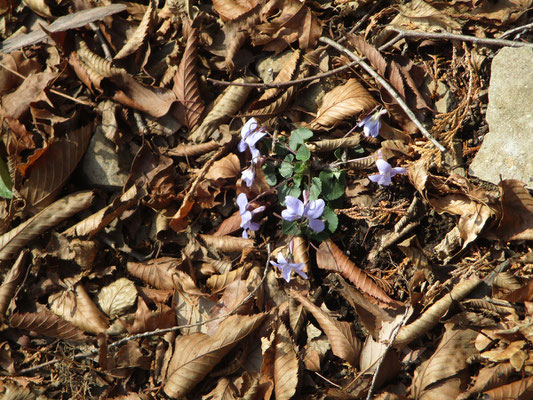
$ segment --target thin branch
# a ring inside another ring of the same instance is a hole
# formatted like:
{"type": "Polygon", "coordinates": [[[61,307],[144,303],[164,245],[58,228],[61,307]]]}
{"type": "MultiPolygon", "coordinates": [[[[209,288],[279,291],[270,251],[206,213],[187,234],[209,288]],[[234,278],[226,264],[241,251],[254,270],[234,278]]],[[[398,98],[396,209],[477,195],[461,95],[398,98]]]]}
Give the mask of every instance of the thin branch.
{"type": "Polygon", "coordinates": [[[341,52],[345,53],[375,79],[393,98],[406,114],[415,124],[423,135],[442,152],[448,151],[435,139],[431,135],[421,123],[407,105],[404,100],[400,97],[392,86],[375,71],[372,67],[351,51],[329,38],[325,37],[322,37],[318,40],[327,44],[341,52]]]}
{"type": "Polygon", "coordinates": [[[519,42],[510,40],[489,38],[479,38],[472,36],[449,33],[450,32],[435,33],[416,31],[407,31],[393,27],[388,29],[399,34],[384,45],[380,47],[380,51],[385,46],[389,47],[398,41],[404,38],[434,39],[437,40],[456,40],[466,42],[470,42],[475,44],[492,46],[515,47],[529,47],[533,48],[533,43],[519,42]]]}
{"type": "Polygon", "coordinates": [[[406,307],[404,314],[399,324],[393,328],[394,330],[389,340],[389,342],[381,357],[374,373],[372,381],[369,390],[367,394],[366,400],[371,400],[376,384],[378,376],[384,362],[385,358],[387,354],[393,346],[393,344],[400,330],[406,322],[409,312],[410,308],[406,307]]]}
{"type": "MultiPolygon", "coordinates": [[[[170,332],[176,331],[182,329],[200,326],[220,319],[226,318],[235,313],[238,309],[255,295],[264,282],[270,269],[271,249],[269,244],[267,244],[267,259],[265,268],[262,279],[259,283],[240,303],[227,313],[198,323],[183,325],[179,325],[169,328],[159,329],[125,337],[109,344],[108,348],[116,347],[133,340],[159,335],[170,332]]],[[[18,371],[18,375],[24,375],[54,364],[61,360],[57,358],[50,361],[18,371]]],[[[68,360],[80,360],[98,354],[98,348],[90,351],[73,356],[68,360]]]]}
{"type": "Polygon", "coordinates": [[[280,88],[313,81],[313,80],[325,78],[352,67],[358,64],[358,63],[354,61],[346,65],[337,68],[327,72],[318,74],[310,77],[298,79],[297,80],[281,82],[261,83],[230,82],[207,78],[207,80],[215,85],[224,86],[237,86],[257,88],[261,89],[276,88],[280,88]]]}
{"type": "Polygon", "coordinates": [[[510,29],[503,33],[499,38],[501,39],[508,36],[512,35],[516,33],[531,29],[533,28],[533,22],[521,26],[510,29]]]}

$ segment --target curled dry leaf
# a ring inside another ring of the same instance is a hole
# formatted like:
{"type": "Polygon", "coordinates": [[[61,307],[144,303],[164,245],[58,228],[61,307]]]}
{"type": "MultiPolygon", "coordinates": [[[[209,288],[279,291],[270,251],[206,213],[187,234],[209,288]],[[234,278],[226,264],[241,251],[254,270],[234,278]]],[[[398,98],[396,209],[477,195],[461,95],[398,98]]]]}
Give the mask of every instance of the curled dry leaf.
{"type": "Polygon", "coordinates": [[[227,273],[219,275],[213,275],[206,280],[206,285],[210,290],[211,292],[215,293],[219,292],[223,290],[230,284],[236,280],[242,278],[245,272],[246,268],[245,267],[241,267],[234,270],[228,271],[227,273]]]}
{"type": "Polygon", "coordinates": [[[161,329],[169,328],[176,325],[176,311],[164,304],[158,304],[156,310],[152,311],[147,305],[143,298],[139,295],[137,302],[137,308],[132,325],[125,324],[129,334],[135,334],[161,329]]]}
{"type": "Polygon", "coordinates": [[[366,273],[355,265],[330,239],[321,243],[317,252],[317,264],[319,268],[338,272],[353,283],[356,287],[364,293],[374,298],[387,305],[391,306],[397,304],[394,300],[389,297],[366,273]]]}
{"type": "Polygon", "coordinates": [[[154,10],[154,1],[150,0],[149,4],[143,17],[140,23],[133,34],[129,37],[127,41],[121,49],[115,56],[114,59],[121,59],[126,57],[134,53],[141,47],[145,40],[153,18],[154,10]]]}
{"type": "Polygon", "coordinates": [[[318,307],[298,292],[292,291],[291,296],[295,297],[315,318],[328,337],[330,341],[333,354],[343,359],[352,365],[357,366],[361,344],[355,335],[353,325],[344,321],[338,321],[330,317],[318,307]]]}
{"type": "Polygon", "coordinates": [[[135,205],[140,198],[144,196],[145,193],[143,189],[139,189],[134,185],[119,197],[115,199],[112,203],[66,230],[62,234],[66,236],[87,236],[92,237],[116,218],[120,216],[123,212],[135,205]]]}
{"type": "MultiPolygon", "coordinates": [[[[228,86],[217,99],[211,110],[206,116],[199,127],[190,135],[190,140],[196,142],[204,142],[210,138],[213,133],[217,130],[218,126],[228,120],[233,116],[237,114],[245,102],[252,88],[248,87],[234,86],[228,86]]],[[[244,83],[253,83],[257,82],[257,79],[252,77],[245,77],[235,80],[235,82],[244,83]]]]}
{"type": "Polygon", "coordinates": [[[305,143],[311,152],[332,152],[339,148],[351,148],[359,145],[360,141],[360,135],[356,135],[343,138],[335,139],[326,139],[314,142],[305,143]]]}
{"type": "Polygon", "coordinates": [[[93,191],[85,191],[72,194],[55,202],[31,218],[0,237],[0,260],[10,260],[18,250],[23,247],[36,237],[51,228],[80,211],[88,207],[91,203],[94,197],[93,191]]]}
{"type": "Polygon", "coordinates": [[[231,349],[252,332],[263,322],[267,314],[258,314],[252,316],[234,315],[227,318],[220,325],[216,333],[212,336],[199,333],[183,336],[179,336],[176,340],[174,353],[168,369],[168,377],[163,387],[163,391],[170,397],[177,399],[189,393],[214,367],[231,349]]]}
{"type": "Polygon", "coordinates": [[[26,204],[29,211],[37,212],[50,204],[55,199],[59,192],[78,164],[86,150],[93,132],[93,128],[92,124],[88,124],[68,134],[68,137],[59,139],[49,144],[35,161],[28,168],[26,174],[27,178],[23,185],[19,191],[26,200],[26,204]]]}
{"type": "Polygon", "coordinates": [[[86,332],[97,334],[104,332],[108,328],[109,324],[107,319],[98,309],[81,284],[77,284],[73,290],[69,290],[50,295],[48,300],[51,310],[56,314],[75,325],[86,332]]]}
{"type": "Polygon", "coordinates": [[[168,150],[166,154],[169,156],[188,157],[195,157],[218,149],[222,145],[217,141],[213,140],[205,143],[193,144],[181,144],[173,148],[168,150]]]}
{"type": "Polygon", "coordinates": [[[28,250],[22,250],[11,268],[5,276],[1,286],[0,287],[0,319],[3,319],[4,315],[13,299],[19,283],[27,268],[27,262],[28,250]]]}
{"type": "Polygon", "coordinates": [[[402,348],[407,345],[412,341],[426,333],[438,324],[439,320],[447,311],[454,301],[459,301],[466,297],[474,288],[481,283],[480,279],[474,276],[466,280],[457,283],[450,293],[445,294],[442,298],[437,301],[430,307],[417,319],[408,325],[401,328],[395,339],[394,344],[397,348],[402,348]]]}
{"type": "Polygon", "coordinates": [[[205,178],[210,180],[225,179],[232,179],[240,176],[241,172],[241,168],[239,159],[236,154],[232,153],[219,160],[214,162],[210,169],[207,172],[205,178]]]}
{"type": "Polygon", "coordinates": [[[344,85],[338,86],[324,96],[322,104],[317,112],[317,116],[309,125],[309,129],[326,129],[334,127],[343,121],[360,113],[369,111],[375,107],[377,103],[370,94],[356,79],[352,78],[347,81],[344,85]]]}
{"type": "Polygon", "coordinates": [[[487,391],[483,393],[486,397],[483,397],[491,400],[500,400],[511,399],[524,400],[529,399],[533,390],[533,377],[530,376],[526,378],[517,380],[517,381],[487,391]]]}
{"type": "Polygon", "coordinates": [[[16,313],[11,316],[9,322],[10,326],[14,328],[24,329],[29,331],[33,331],[46,336],[72,341],[81,342],[87,342],[88,338],[83,332],[71,323],[58,316],[43,306],[37,313],[16,313]]]}
{"type": "Polygon", "coordinates": [[[473,344],[473,340],[477,335],[476,331],[469,329],[460,329],[453,323],[447,323],[445,326],[445,332],[437,348],[430,358],[422,363],[415,371],[412,387],[412,391],[415,399],[445,398],[454,399],[463,391],[461,389],[467,382],[462,381],[466,376],[460,373],[468,367],[467,359],[477,352],[473,344]]]}
{"type": "Polygon", "coordinates": [[[216,11],[224,22],[230,21],[236,19],[242,15],[249,11],[260,2],[256,0],[213,0],[213,6],[216,11]]]}
{"type": "Polygon", "coordinates": [[[218,250],[224,252],[239,252],[245,249],[250,249],[255,247],[253,239],[248,239],[229,236],[219,236],[213,235],[201,234],[200,237],[206,244],[207,246],[216,248],[218,250]]]}
{"type": "Polygon", "coordinates": [[[98,304],[100,308],[107,316],[112,317],[124,314],[128,309],[134,305],[137,299],[137,291],[133,282],[126,278],[120,278],[109,285],[101,289],[98,295],[98,304]]]}
{"type": "Polygon", "coordinates": [[[274,388],[276,399],[279,400],[291,399],[295,395],[298,382],[298,369],[299,365],[297,356],[295,350],[295,345],[292,340],[287,329],[284,324],[280,322],[276,333],[274,344],[275,351],[274,366],[274,388]]]}

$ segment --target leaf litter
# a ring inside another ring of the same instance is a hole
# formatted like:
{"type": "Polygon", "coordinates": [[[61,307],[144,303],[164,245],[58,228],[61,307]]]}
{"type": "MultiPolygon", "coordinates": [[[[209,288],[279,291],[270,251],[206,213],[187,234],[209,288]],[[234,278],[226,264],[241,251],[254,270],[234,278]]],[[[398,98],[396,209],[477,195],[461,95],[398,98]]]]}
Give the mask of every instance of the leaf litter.
{"type": "Polygon", "coordinates": [[[464,174],[487,128],[484,119],[493,47],[471,44],[474,36],[489,41],[504,37],[526,45],[530,40],[531,0],[495,1],[328,2],[220,0],[194,3],[150,0],[123,4],[50,1],[2,2],[0,81],[2,128],[0,199],[0,254],[2,283],[0,287],[2,395],[7,398],[220,399],[360,398],[433,399],[528,399],[533,391],[533,249],[533,196],[522,181],[507,179],[495,187],[464,174]],[[82,159],[90,156],[95,129],[130,161],[116,161],[127,178],[122,188],[88,185],[82,159]],[[377,163],[409,174],[394,176],[387,186],[371,182],[377,163]],[[366,58],[374,73],[352,63],[341,48],[366,58]],[[377,115],[373,135],[363,134],[364,125],[377,115]],[[415,31],[422,36],[394,38],[400,30],[415,31]],[[252,116],[261,135],[246,129],[252,116]],[[420,120],[427,126],[434,141],[418,129],[420,120]],[[445,96],[450,98],[445,112],[436,104],[445,96]],[[241,211],[235,201],[244,194],[247,204],[241,211]],[[448,33],[465,40],[445,41],[448,33]],[[442,153],[434,143],[442,143],[448,151],[442,153]],[[265,59],[270,67],[257,68],[265,59]]]}

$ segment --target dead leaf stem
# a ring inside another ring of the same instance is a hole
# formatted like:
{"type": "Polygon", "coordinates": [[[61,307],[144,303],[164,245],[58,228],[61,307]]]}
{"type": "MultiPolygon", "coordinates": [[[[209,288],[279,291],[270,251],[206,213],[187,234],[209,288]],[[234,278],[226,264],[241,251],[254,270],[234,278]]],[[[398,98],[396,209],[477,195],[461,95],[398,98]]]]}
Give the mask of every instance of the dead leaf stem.
{"type": "Polygon", "coordinates": [[[400,96],[389,83],[378,74],[373,68],[354,53],[331,39],[326,37],[322,37],[318,40],[328,45],[349,56],[353,60],[375,79],[393,98],[411,120],[418,128],[423,135],[436,147],[442,152],[447,152],[447,149],[443,146],[435,139],[431,135],[421,123],[400,96]]]}

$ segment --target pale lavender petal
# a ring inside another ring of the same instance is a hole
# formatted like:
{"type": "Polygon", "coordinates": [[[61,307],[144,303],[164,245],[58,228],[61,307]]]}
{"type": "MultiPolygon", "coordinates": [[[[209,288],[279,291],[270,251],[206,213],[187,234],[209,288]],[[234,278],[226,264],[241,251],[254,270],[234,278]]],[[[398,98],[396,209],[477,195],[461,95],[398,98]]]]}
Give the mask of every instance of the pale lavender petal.
{"type": "Polygon", "coordinates": [[[241,213],[241,225],[239,226],[243,227],[249,223],[251,221],[252,217],[252,213],[250,211],[246,211],[243,213],[241,213]]]}
{"type": "Polygon", "coordinates": [[[282,271],[282,275],[285,280],[289,283],[290,282],[292,269],[291,269],[290,265],[283,265],[285,266],[281,267],[282,271]]]}
{"type": "Polygon", "coordinates": [[[287,264],[287,261],[281,252],[279,254],[278,252],[277,258],[277,262],[281,264],[287,264]]]}
{"type": "Polygon", "coordinates": [[[391,176],[394,176],[398,174],[407,174],[407,169],[406,169],[402,167],[394,167],[392,170],[391,176]]]}
{"type": "Polygon", "coordinates": [[[265,206],[261,206],[251,211],[252,215],[254,215],[258,213],[263,212],[266,208],[265,206]]]}
{"type": "Polygon", "coordinates": [[[255,146],[255,144],[267,134],[265,130],[264,129],[260,129],[250,134],[245,140],[246,143],[251,147],[255,146]]]}
{"type": "Polygon", "coordinates": [[[251,153],[252,159],[252,163],[258,162],[257,161],[257,160],[260,156],[261,155],[258,149],[253,146],[250,146],[249,148],[251,153]]]}
{"type": "Polygon", "coordinates": [[[316,219],[322,216],[323,212],[324,212],[325,204],[324,200],[320,199],[312,201],[311,201],[305,205],[305,207],[303,215],[310,219],[316,219]]]}
{"type": "Polygon", "coordinates": [[[318,233],[319,232],[323,231],[325,227],[325,225],[323,221],[318,219],[309,219],[309,227],[314,231],[318,233]]]}
{"type": "Polygon", "coordinates": [[[256,222],[249,222],[247,225],[248,229],[252,230],[250,231],[255,231],[259,230],[260,226],[260,224],[256,222]]]}
{"type": "Polygon", "coordinates": [[[255,169],[253,165],[244,171],[243,170],[241,177],[242,181],[246,183],[247,187],[251,187],[255,178],[255,169]]]}
{"type": "Polygon", "coordinates": [[[247,232],[247,231],[245,228],[242,233],[242,237],[246,239],[247,239],[249,238],[247,232]]]}
{"type": "Polygon", "coordinates": [[[240,214],[242,215],[247,209],[248,204],[248,200],[245,193],[240,193],[238,196],[236,201],[239,207],[240,214]]]}
{"type": "Polygon", "coordinates": [[[298,219],[302,217],[304,212],[304,205],[302,201],[292,196],[286,196],[285,202],[286,202],[287,209],[282,211],[282,218],[288,221],[293,221],[298,219]]]}
{"type": "Polygon", "coordinates": [[[242,139],[244,139],[251,133],[256,130],[258,126],[257,122],[254,118],[250,118],[244,125],[241,129],[241,135],[242,139]]]}
{"type": "Polygon", "coordinates": [[[380,174],[390,174],[392,170],[392,168],[390,164],[386,161],[382,159],[377,159],[376,161],[376,165],[380,174]]]}
{"type": "Polygon", "coordinates": [[[391,184],[391,178],[389,174],[383,174],[381,175],[380,175],[378,180],[377,182],[379,185],[388,186],[391,184]]]}
{"type": "Polygon", "coordinates": [[[293,266],[294,271],[296,271],[302,278],[307,279],[309,279],[308,278],[307,274],[303,271],[303,269],[305,265],[302,263],[298,263],[296,264],[292,264],[293,266]]]}
{"type": "Polygon", "coordinates": [[[366,117],[358,123],[357,127],[365,126],[371,118],[371,116],[368,116],[366,117]]]}
{"type": "Polygon", "coordinates": [[[370,136],[376,138],[379,134],[379,133],[381,126],[381,121],[377,120],[378,121],[372,120],[365,124],[364,129],[363,127],[363,132],[366,137],[370,136]]]}
{"type": "Polygon", "coordinates": [[[244,152],[248,146],[246,142],[243,140],[241,140],[238,145],[238,149],[240,152],[244,152]]]}
{"type": "Polygon", "coordinates": [[[379,182],[382,176],[381,174],[375,174],[368,176],[368,177],[372,182],[377,183],[379,182]]]}

